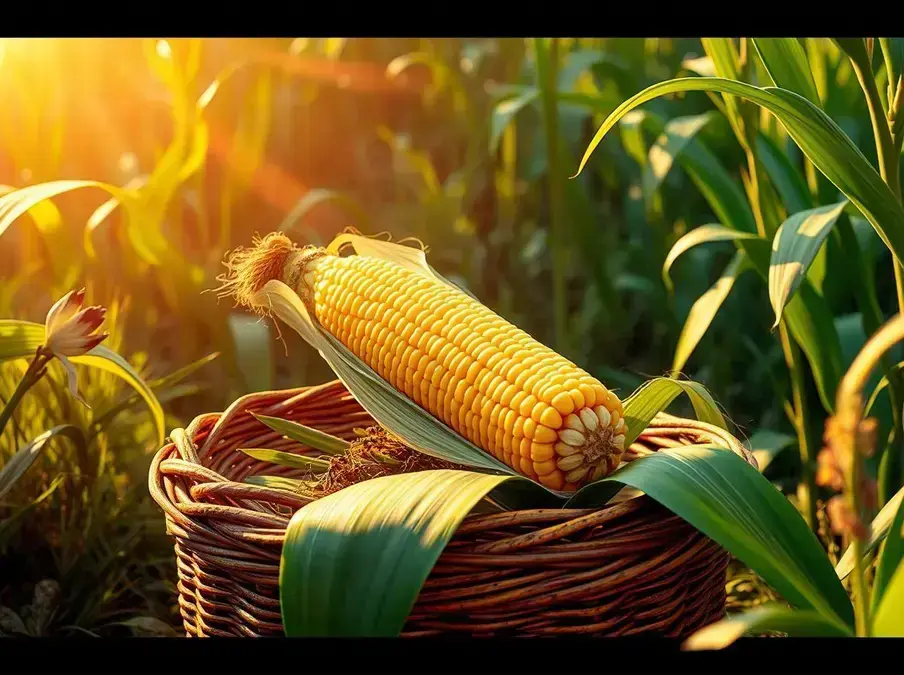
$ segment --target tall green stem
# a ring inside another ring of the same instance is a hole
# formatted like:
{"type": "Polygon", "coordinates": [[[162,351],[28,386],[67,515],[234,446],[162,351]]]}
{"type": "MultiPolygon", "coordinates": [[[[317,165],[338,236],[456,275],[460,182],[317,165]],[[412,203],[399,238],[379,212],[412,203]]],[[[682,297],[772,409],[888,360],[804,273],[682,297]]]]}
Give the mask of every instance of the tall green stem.
{"type": "Polygon", "coordinates": [[[808,525],[815,531],[818,527],[815,496],[816,492],[814,459],[810,447],[805,413],[806,407],[804,374],[800,366],[800,353],[790,338],[786,325],[783,320],[779,325],[780,342],[791,377],[793,423],[798,439],[802,476],[798,488],[798,498],[800,509],[808,525]]]}
{"type": "Polygon", "coordinates": [[[21,400],[30,388],[41,379],[45,371],[45,367],[47,363],[52,357],[44,353],[43,349],[40,348],[30,363],[25,373],[18,383],[16,388],[9,400],[0,412],[0,433],[1,435],[5,427],[21,400]]]}
{"type": "Polygon", "coordinates": [[[566,279],[565,270],[567,262],[565,258],[566,253],[563,205],[563,189],[562,180],[565,175],[561,165],[559,147],[558,99],[558,81],[559,40],[551,37],[548,48],[541,37],[535,41],[537,62],[537,78],[541,93],[547,148],[548,167],[547,176],[549,191],[550,241],[551,245],[555,341],[556,350],[567,354],[570,350],[568,345],[566,279]]]}

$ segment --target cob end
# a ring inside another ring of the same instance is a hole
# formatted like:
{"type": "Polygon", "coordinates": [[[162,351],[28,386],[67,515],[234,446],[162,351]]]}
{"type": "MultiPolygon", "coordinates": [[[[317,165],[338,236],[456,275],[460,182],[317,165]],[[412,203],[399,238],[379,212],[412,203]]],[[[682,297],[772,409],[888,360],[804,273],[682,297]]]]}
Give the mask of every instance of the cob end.
{"type": "Polygon", "coordinates": [[[558,432],[558,440],[554,446],[556,457],[556,466],[563,472],[566,484],[577,487],[610,475],[618,466],[624,451],[626,424],[618,409],[611,410],[604,405],[583,408],[576,414],[569,414],[565,419],[565,424],[558,432]]]}

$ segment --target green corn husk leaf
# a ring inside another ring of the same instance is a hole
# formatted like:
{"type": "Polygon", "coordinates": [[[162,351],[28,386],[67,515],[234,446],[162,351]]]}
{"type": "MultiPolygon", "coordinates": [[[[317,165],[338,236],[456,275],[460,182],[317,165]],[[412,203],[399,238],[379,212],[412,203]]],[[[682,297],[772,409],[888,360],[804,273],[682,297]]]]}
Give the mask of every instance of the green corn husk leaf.
{"type": "Polygon", "coordinates": [[[255,418],[273,430],[288,438],[325,453],[335,455],[344,454],[349,446],[349,442],[305,425],[275,417],[251,413],[255,418]]]}
{"type": "Polygon", "coordinates": [[[281,466],[321,472],[326,471],[329,467],[329,461],[270,449],[254,448],[240,448],[241,452],[257,460],[274,464],[281,466]]]}
{"type": "MultiPolygon", "coordinates": [[[[339,378],[367,412],[391,433],[419,452],[454,463],[484,471],[511,476],[521,476],[517,472],[464,438],[393,387],[312,319],[298,295],[284,283],[272,279],[254,296],[253,304],[271,311],[296,331],[321,354],[339,378]]],[[[634,427],[629,416],[627,444],[648,425],[650,420],[684,391],[691,398],[699,419],[725,428],[725,421],[708,392],[700,384],[660,378],[647,383],[652,386],[643,392],[639,390],[625,402],[625,415],[636,409],[634,427]]],[[[345,244],[352,244],[357,254],[389,260],[409,270],[461,290],[429,267],[422,249],[350,234],[336,236],[326,250],[337,254],[345,244]]],[[[517,504],[556,504],[573,494],[549,489],[538,482],[526,479],[523,483],[500,486],[503,502],[510,506],[517,504]]]]}
{"type": "MultiPolygon", "coordinates": [[[[382,477],[355,484],[312,503],[297,512],[290,521],[280,563],[280,601],[284,625],[288,636],[397,636],[438,558],[462,521],[483,498],[494,499],[506,484],[528,484],[527,478],[512,476],[490,476],[468,471],[432,470],[382,477]]],[[[851,605],[815,537],[794,507],[752,466],[725,447],[689,446],[663,451],[627,464],[603,481],[639,489],[724,547],[779,590],[789,601],[821,618],[813,620],[844,634],[852,620],[851,605]]]]}
{"type": "Polygon", "coordinates": [[[666,409],[674,399],[683,393],[687,395],[691,402],[699,421],[727,430],[728,426],[716,402],[701,383],[664,377],[650,379],[640,386],[631,396],[626,399],[623,405],[627,427],[625,443],[626,447],[635,441],[658,413],[666,409]]]}

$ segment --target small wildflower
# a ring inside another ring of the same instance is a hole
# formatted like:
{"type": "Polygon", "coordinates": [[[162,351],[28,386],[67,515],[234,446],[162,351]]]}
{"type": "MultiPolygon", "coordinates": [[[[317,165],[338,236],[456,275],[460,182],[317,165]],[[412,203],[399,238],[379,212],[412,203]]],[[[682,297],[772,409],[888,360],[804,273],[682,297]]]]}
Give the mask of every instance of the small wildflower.
{"type": "Polygon", "coordinates": [[[82,289],[78,291],[71,291],[55,303],[48,312],[45,321],[45,340],[44,349],[63,364],[68,373],[70,393],[84,405],[88,405],[78,393],[75,368],[67,357],[83,355],[99,345],[109,334],[96,332],[104,321],[106,309],[100,306],[82,307],[86,290],[82,289]]]}

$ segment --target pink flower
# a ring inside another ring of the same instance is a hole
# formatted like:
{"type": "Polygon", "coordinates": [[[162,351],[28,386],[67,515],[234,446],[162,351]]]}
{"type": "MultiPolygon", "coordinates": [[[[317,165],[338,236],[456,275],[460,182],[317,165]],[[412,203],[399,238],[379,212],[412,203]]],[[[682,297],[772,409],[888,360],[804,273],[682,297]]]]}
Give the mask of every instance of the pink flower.
{"type": "Polygon", "coordinates": [[[70,392],[81,402],[85,403],[77,391],[76,374],[73,366],[66,357],[83,355],[99,345],[110,333],[96,333],[105,319],[106,309],[100,306],[82,307],[86,290],[82,289],[78,291],[70,291],[53,305],[47,314],[45,322],[45,350],[61,361],[68,371],[70,392]]]}

